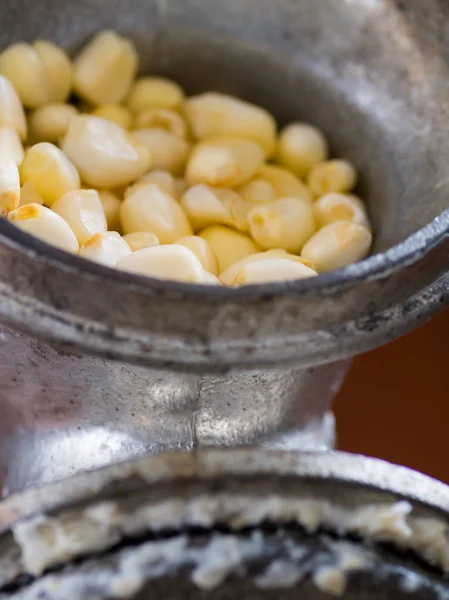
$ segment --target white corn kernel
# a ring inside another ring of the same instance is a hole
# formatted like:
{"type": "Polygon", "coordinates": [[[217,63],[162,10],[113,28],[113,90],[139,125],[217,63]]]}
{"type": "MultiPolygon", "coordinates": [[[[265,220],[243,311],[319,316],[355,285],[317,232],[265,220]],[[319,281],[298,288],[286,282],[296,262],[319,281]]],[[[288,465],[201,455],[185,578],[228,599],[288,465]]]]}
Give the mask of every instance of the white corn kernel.
{"type": "Polygon", "coordinates": [[[20,99],[16,91],[10,81],[2,75],[0,75],[0,126],[8,126],[16,130],[23,142],[27,136],[27,123],[24,110],[20,99]]]}
{"type": "Polygon", "coordinates": [[[130,248],[126,241],[116,232],[107,231],[96,234],[86,242],[80,249],[79,256],[99,263],[111,267],[115,267],[118,261],[128,256],[132,253],[130,248]]]}
{"type": "Polygon", "coordinates": [[[187,100],[184,106],[184,111],[194,136],[197,140],[205,140],[221,136],[229,136],[249,139],[260,145],[264,150],[265,156],[270,157],[274,150],[277,129],[275,120],[269,112],[257,106],[228,95],[216,93],[206,93],[187,100]]]}
{"type": "Polygon", "coordinates": [[[181,281],[191,283],[203,283],[205,278],[205,272],[199,260],[191,250],[183,246],[175,244],[142,249],[132,253],[131,255],[117,262],[117,268],[138,274],[145,275],[162,279],[181,281]]]}
{"type": "Polygon", "coordinates": [[[315,265],[318,272],[322,273],[345,267],[366,257],[369,252],[372,240],[372,236],[370,230],[365,226],[349,221],[337,221],[327,225],[318,231],[304,246],[302,250],[301,256],[315,265]]]}
{"type": "Polygon", "coordinates": [[[264,154],[262,148],[258,144],[248,140],[227,138],[218,138],[199,143],[194,149],[189,160],[186,171],[186,178],[189,184],[193,185],[201,183],[218,187],[233,187],[241,185],[254,177],[262,168],[264,161],[264,154]]]}
{"type": "Polygon", "coordinates": [[[301,123],[293,123],[284,128],[279,137],[276,154],[277,161],[282,165],[302,178],[306,177],[314,166],[325,161],[328,156],[328,146],[325,138],[322,132],[317,128],[307,124],[301,123]]]}
{"type": "Polygon", "coordinates": [[[319,164],[314,167],[309,174],[308,179],[308,185],[310,190],[317,198],[329,193],[346,193],[351,191],[355,186],[357,182],[357,174],[355,169],[347,160],[330,160],[319,164]]]}
{"type": "Polygon", "coordinates": [[[167,109],[153,108],[147,108],[136,116],[134,126],[136,129],[149,128],[153,129],[155,128],[164,130],[172,134],[182,138],[187,138],[187,126],[182,116],[175,111],[167,109]]]}
{"type": "Polygon", "coordinates": [[[50,42],[42,41],[37,41],[32,44],[18,43],[12,45],[0,54],[0,72],[11,81],[23,103],[28,108],[36,108],[52,102],[64,102],[70,94],[72,83],[72,66],[69,58],[63,50],[50,42]]]}
{"type": "Polygon", "coordinates": [[[248,223],[247,218],[248,212],[252,207],[250,203],[245,203],[235,191],[224,188],[215,188],[204,185],[195,185],[187,190],[181,199],[181,205],[185,211],[187,216],[195,231],[199,231],[212,225],[219,224],[224,224],[232,226],[244,231],[248,231],[248,223]]]}
{"type": "Polygon", "coordinates": [[[280,259],[292,261],[300,264],[314,271],[316,270],[313,265],[299,256],[287,253],[284,249],[273,249],[263,252],[256,251],[258,252],[243,257],[238,261],[232,263],[220,274],[220,281],[226,285],[232,285],[235,279],[242,270],[249,264],[257,261],[269,259],[280,259]]]}
{"type": "Polygon", "coordinates": [[[369,227],[369,221],[367,215],[366,209],[362,201],[358,197],[354,195],[334,193],[330,193],[318,199],[313,206],[314,218],[319,229],[332,222],[342,220],[349,220],[369,227]]]}
{"type": "Polygon", "coordinates": [[[218,261],[219,272],[222,273],[234,264],[251,255],[259,252],[260,248],[249,236],[225,226],[218,225],[209,227],[197,234],[202,238],[208,242],[218,261]]]}
{"type": "Polygon", "coordinates": [[[59,198],[66,193],[80,187],[80,180],[78,172],[76,168],[63,152],[57,146],[44,142],[33,146],[26,151],[25,156],[20,169],[22,184],[31,181],[46,204],[50,206],[59,198]]]}
{"type": "Polygon", "coordinates": [[[162,190],[178,200],[176,192],[175,179],[173,175],[167,171],[153,171],[146,174],[125,190],[124,197],[126,198],[140,188],[153,184],[158,186],[162,190]]]}
{"type": "Polygon", "coordinates": [[[74,61],[74,90],[84,100],[94,105],[113,104],[120,104],[129,92],[138,67],[138,56],[132,43],[128,40],[111,31],[105,31],[97,34],[94,38],[81,52],[74,61]]]}
{"type": "Polygon", "coordinates": [[[19,206],[24,206],[30,204],[34,204],[43,205],[44,201],[43,200],[37,191],[35,186],[31,181],[27,181],[22,187],[20,193],[20,199],[19,206]]]}
{"type": "Polygon", "coordinates": [[[272,202],[278,198],[275,188],[270,182],[261,178],[257,178],[236,189],[237,193],[241,196],[243,200],[250,202],[259,203],[272,202]]]}
{"type": "Polygon", "coordinates": [[[81,115],[71,119],[68,131],[61,148],[77,167],[82,178],[85,183],[94,187],[108,189],[126,185],[139,178],[150,168],[151,158],[149,150],[126,133],[121,127],[107,120],[91,116],[81,115]]]}
{"type": "Polygon", "coordinates": [[[130,111],[126,108],[118,104],[104,104],[95,109],[92,113],[92,115],[101,118],[105,119],[112,122],[126,130],[130,129],[132,122],[132,115],[130,111]]]}
{"type": "Polygon", "coordinates": [[[152,168],[159,170],[163,170],[168,171],[174,175],[179,175],[183,172],[189,156],[190,148],[190,144],[184,139],[162,129],[139,129],[132,132],[133,138],[148,149],[152,156],[152,168]]]}
{"type": "Polygon", "coordinates": [[[278,198],[294,197],[306,199],[310,202],[312,202],[312,197],[306,185],[297,177],[291,172],[284,168],[272,165],[264,165],[259,174],[259,178],[271,184],[274,188],[278,198]]]}
{"type": "Polygon", "coordinates": [[[161,244],[170,244],[181,238],[192,234],[192,228],[183,210],[173,197],[161,190],[158,186],[153,184],[141,188],[137,190],[123,201],[120,214],[124,234],[146,231],[156,234],[161,244]]]}
{"type": "Polygon", "coordinates": [[[70,120],[74,116],[78,114],[77,108],[69,104],[59,103],[52,103],[39,108],[32,112],[29,118],[29,136],[33,143],[44,142],[49,142],[54,144],[58,144],[62,138],[66,135],[70,120]]]}
{"type": "Polygon", "coordinates": [[[317,273],[308,267],[300,263],[281,258],[268,258],[245,264],[236,276],[231,285],[235,286],[253,284],[269,283],[308,278],[317,276],[317,273]]]}
{"type": "Polygon", "coordinates": [[[107,231],[107,223],[101,202],[97,191],[93,190],[76,190],[66,194],[53,203],[52,210],[61,216],[69,225],[75,234],[80,245],[84,244],[97,233],[101,233],[107,231]]]}
{"type": "Polygon", "coordinates": [[[203,275],[203,279],[197,283],[200,283],[206,285],[212,285],[214,286],[221,285],[221,283],[217,276],[213,275],[212,273],[205,271],[203,275]]]}
{"type": "Polygon", "coordinates": [[[0,126],[0,160],[12,160],[18,167],[23,160],[24,154],[23,146],[18,133],[12,126],[0,126]]]}
{"type": "Polygon", "coordinates": [[[176,243],[191,249],[200,261],[205,271],[217,276],[218,270],[218,264],[217,259],[209,244],[205,239],[198,236],[187,236],[176,241],[176,243]]]}
{"type": "Polygon", "coordinates": [[[36,204],[29,204],[16,209],[7,216],[9,220],[24,231],[37,237],[47,243],[69,252],[77,253],[79,249],[79,245],[75,235],[65,220],[53,211],[43,206],[36,204]]]}
{"type": "Polygon", "coordinates": [[[18,208],[20,201],[20,180],[19,171],[16,163],[14,160],[5,158],[0,160],[0,215],[4,216],[18,208]]]}
{"type": "Polygon", "coordinates": [[[248,215],[249,228],[253,238],[263,249],[270,249],[281,248],[293,253],[299,253],[304,243],[315,233],[315,225],[311,206],[308,201],[300,198],[284,198],[272,203],[258,205],[251,210],[248,215]]]}
{"type": "Polygon", "coordinates": [[[157,236],[153,233],[149,232],[137,232],[125,235],[123,238],[128,244],[132,252],[146,248],[157,246],[159,246],[159,240],[157,236]]]}
{"type": "Polygon", "coordinates": [[[144,77],[137,80],[133,86],[127,100],[128,106],[134,113],[139,113],[148,108],[161,108],[165,109],[178,110],[184,101],[184,93],[180,86],[168,79],[157,77],[144,77]]]}
{"type": "Polygon", "coordinates": [[[108,190],[98,190],[98,194],[102,205],[106,220],[108,229],[115,232],[119,231],[121,226],[120,217],[120,210],[122,202],[116,194],[108,190]]]}

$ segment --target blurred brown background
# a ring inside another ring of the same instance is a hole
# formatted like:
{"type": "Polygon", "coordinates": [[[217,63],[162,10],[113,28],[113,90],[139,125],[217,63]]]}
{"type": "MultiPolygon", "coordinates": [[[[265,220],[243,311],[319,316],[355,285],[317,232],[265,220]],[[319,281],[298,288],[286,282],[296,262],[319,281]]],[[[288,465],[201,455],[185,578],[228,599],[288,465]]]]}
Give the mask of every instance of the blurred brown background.
{"type": "Polygon", "coordinates": [[[378,457],[417,469],[449,483],[449,310],[413,333],[382,348],[366,354],[355,360],[351,373],[338,398],[336,406],[339,448],[344,450],[378,457]]]}

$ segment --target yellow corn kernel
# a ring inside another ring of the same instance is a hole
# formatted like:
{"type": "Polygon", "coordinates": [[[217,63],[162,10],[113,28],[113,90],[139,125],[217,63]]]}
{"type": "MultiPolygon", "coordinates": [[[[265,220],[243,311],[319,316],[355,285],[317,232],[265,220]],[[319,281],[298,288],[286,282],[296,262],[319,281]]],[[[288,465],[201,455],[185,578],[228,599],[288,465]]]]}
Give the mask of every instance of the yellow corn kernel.
{"type": "Polygon", "coordinates": [[[59,47],[49,42],[43,41],[37,41],[32,44],[18,43],[12,45],[0,54],[0,72],[11,81],[26,108],[36,108],[52,102],[64,102],[70,94],[72,86],[72,64],[66,53],[59,47]]]}
{"type": "Polygon", "coordinates": [[[357,180],[357,174],[355,169],[347,160],[330,160],[319,164],[314,167],[309,174],[308,179],[308,185],[310,190],[317,198],[329,193],[345,193],[349,192],[356,186],[357,180]]]}
{"type": "Polygon", "coordinates": [[[259,178],[271,184],[274,188],[278,198],[294,197],[306,199],[310,202],[312,202],[312,197],[306,185],[297,177],[291,172],[284,168],[272,165],[264,165],[259,174],[259,178]]]}
{"type": "Polygon", "coordinates": [[[244,138],[254,141],[264,149],[265,156],[269,157],[274,152],[277,131],[276,122],[270,113],[259,107],[231,96],[211,92],[188,99],[184,106],[184,111],[189,124],[195,138],[199,140],[205,140],[221,136],[244,138]]]}
{"type": "Polygon", "coordinates": [[[107,231],[107,224],[103,208],[97,191],[93,190],[76,190],[66,194],[53,203],[52,210],[61,216],[69,225],[75,234],[80,245],[84,244],[97,233],[101,233],[107,231]]]}
{"type": "Polygon", "coordinates": [[[176,241],[176,243],[191,249],[200,261],[205,271],[217,276],[218,270],[218,264],[217,259],[209,244],[205,239],[198,236],[187,236],[176,241]]]}
{"type": "Polygon", "coordinates": [[[96,106],[106,104],[120,104],[129,92],[138,67],[138,56],[132,43],[128,40],[111,31],[105,31],[96,35],[93,39],[81,52],[74,61],[74,90],[82,99],[96,106]]]}
{"type": "Polygon", "coordinates": [[[190,150],[190,144],[185,140],[162,129],[140,129],[132,132],[133,139],[137,140],[141,144],[148,149],[152,156],[152,166],[154,169],[168,171],[174,175],[180,175],[183,171],[187,162],[190,150]]]}
{"type": "Polygon", "coordinates": [[[31,181],[27,181],[22,187],[20,193],[20,199],[19,206],[24,206],[30,204],[34,204],[43,205],[44,201],[43,200],[37,191],[34,185],[31,181]]]}
{"type": "Polygon", "coordinates": [[[222,273],[234,264],[247,257],[260,251],[260,249],[251,238],[235,230],[225,226],[218,225],[209,227],[200,232],[199,236],[208,242],[218,261],[219,272],[222,273]]]}
{"type": "Polygon", "coordinates": [[[130,129],[132,122],[132,116],[130,111],[126,108],[118,104],[104,104],[95,109],[91,115],[108,120],[112,122],[126,130],[130,129]]]}
{"type": "Polygon", "coordinates": [[[78,172],[76,168],[63,152],[56,146],[49,143],[43,142],[33,146],[26,151],[20,170],[22,185],[29,181],[33,183],[37,191],[47,205],[51,206],[56,200],[68,192],[80,188],[80,180],[78,172]]]}
{"type": "Polygon", "coordinates": [[[24,231],[37,237],[47,243],[69,252],[77,253],[79,249],[79,245],[75,235],[65,220],[53,211],[43,206],[36,204],[29,204],[15,210],[8,215],[9,220],[24,231]]]}
{"type": "Polygon", "coordinates": [[[288,260],[302,264],[310,269],[315,270],[313,265],[299,256],[287,253],[284,249],[273,249],[268,251],[260,252],[259,251],[243,257],[239,260],[230,264],[220,275],[220,281],[226,285],[233,285],[234,280],[247,264],[262,260],[264,261],[268,259],[279,259],[288,260]]]}
{"type": "Polygon", "coordinates": [[[107,120],[91,116],[81,115],[71,119],[68,131],[61,148],[69,158],[76,165],[83,180],[86,184],[98,188],[108,189],[126,185],[139,178],[150,168],[151,158],[149,150],[126,133],[121,127],[107,120]]]}
{"type": "Polygon", "coordinates": [[[174,191],[173,196],[178,200],[180,200],[186,191],[187,191],[188,187],[187,181],[182,177],[177,177],[174,181],[174,191]]]}
{"type": "Polygon", "coordinates": [[[157,236],[153,233],[149,232],[137,232],[125,235],[123,239],[127,242],[132,252],[146,248],[150,247],[159,246],[159,240],[157,236]]]}
{"type": "Polygon", "coordinates": [[[372,241],[372,236],[370,230],[365,226],[349,221],[337,221],[327,225],[318,231],[304,246],[302,250],[302,257],[314,264],[318,272],[322,273],[345,267],[366,257],[369,252],[372,241]]]}
{"type": "Polygon", "coordinates": [[[128,97],[127,103],[130,110],[136,113],[140,113],[144,110],[150,108],[161,108],[165,109],[178,110],[184,102],[184,93],[180,86],[168,79],[157,77],[144,77],[137,80],[134,84],[128,97]]]}
{"type": "Polygon", "coordinates": [[[156,234],[161,244],[170,244],[181,238],[192,234],[192,228],[183,210],[173,197],[161,190],[158,186],[153,184],[141,188],[137,190],[123,201],[120,214],[124,234],[146,231],[156,234]]]}
{"type": "Polygon", "coordinates": [[[303,245],[315,233],[315,225],[311,206],[308,201],[300,198],[285,198],[274,202],[256,206],[249,212],[248,217],[249,226],[252,237],[261,247],[268,250],[278,248],[294,253],[299,253],[303,245]]]}
{"type": "Polygon", "coordinates": [[[44,142],[49,142],[54,144],[58,144],[67,132],[70,120],[74,116],[78,114],[77,109],[72,105],[61,103],[52,103],[39,108],[32,112],[29,118],[29,135],[33,143],[44,142]]]}
{"type": "Polygon", "coordinates": [[[173,175],[167,171],[153,171],[148,173],[142,177],[134,184],[126,189],[124,194],[125,198],[133,193],[138,189],[147,185],[155,184],[163,191],[177,199],[176,190],[175,179],[173,175]]]}
{"type": "Polygon", "coordinates": [[[182,197],[180,202],[187,215],[187,216],[195,231],[199,231],[214,224],[224,224],[232,226],[244,231],[248,231],[248,223],[247,218],[248,212],[252,207],[250,203],[245,203],[235,191],[223,188],[215,188],[204,185],[195,185],[188,189],[182,197]]]}
{"type": "Polygon", "coordinates": [[[342,220],[349,220],[369,227],[369,222],[365,206],[361,199],[354,195],[334,193],[330,193],[318,199],[313,206],[314,218],[319,229],[332,222],[342,220]]]}
{"type": "Polygon", "coordinates": [[[18,133],[12,126],[0,126],[0,161],[2,160],[13,161],[18,167],[23,160],[24,154],[23,146],[18,133]]]}
{"type": "Polygon", "coordinates": [[[233,187],[241,185],[254,177],[262,168],[264,161],[264,154],[262,148],[258,144],[248,140],[227,138],[218,138],[199,143],[194,149],[187,164],[186,179],[190,185],[203,184],[219,187],[233,187]]]}
{"type": "Polygon", "coordinates": [[[16,130],[23,142],[27,136],[27,123],[23,107],[18,95],[10,81],[2,75],[0,75],[0,125],[10,127],[16,130]]]}
{"type": "Polygon", "coordinates": [[[4,216],[18,208],[20,201],[20,180],[18,167],[14,160],[5,158],[0,160],[0,215],[4,216]]]}
{"type": "Polygon", "coordinates": [[[269,283],[276,282],[308,278],[317,276],[317,273],[303,264],[280,258],[268,258],[246,264],[239,272],[233,281],[231,285],[235,286],[253,284],[269,283]]]}
{"type": "Polygon", "coordinates": [[[115,267],[118,261],[130,255],[131,249],[125,240],[116,232],[107,231],[96,234],[87,241],[80,249],[79,256],[99,263],[111,267],[115,267]]]}
{"type": "Polygon", "coordinates": [[[120,217],[120,209],[122,202],[116,194],[108,190],[98,190],[98,194],[102,205],[106,220],[108,229],[115,232],[119,231],[121,226],[120,217]]]}
{"type": "Polygon", "coordinates": [[[182,138],[187,138],[187,126],[182,116],[178,112],[168,109],[152,108],[148,108],[139,113],[135,119],[134,125],[136,129],[148,128],[153,129],[155,128],[164,130],[172,134],[182,138]]]}
{"type": "Polygon", "coordinates": [[[317,128],[307,124],[301,123],[293,123],[284,128],[280,134],[277,146],[276,155],[277,160],[280,164],[289,169],[302,178],[306,177],[314,166],[327,160],[328,156],[328,146],[325,138],[322,132],[317,128]]]}
{"type": "Polygon", "coordinates": [[[237,188],[236,190],[243,200],[250,202],[259,203],[272,202],[278,198],[276,190],[270,182],[261,178],[256,178],[244,185],[237,188]]]}
{"type": "Polygon", "coordinates": [[[205,272],[199,260],[191,250],[183,246],[176,244],[147,248],[134,252],[129,256],[117,262],[117,268],[138,274],[145,275],[162,279],[180,281],[191,283],[203,283],[205,278],[205,272]]]}

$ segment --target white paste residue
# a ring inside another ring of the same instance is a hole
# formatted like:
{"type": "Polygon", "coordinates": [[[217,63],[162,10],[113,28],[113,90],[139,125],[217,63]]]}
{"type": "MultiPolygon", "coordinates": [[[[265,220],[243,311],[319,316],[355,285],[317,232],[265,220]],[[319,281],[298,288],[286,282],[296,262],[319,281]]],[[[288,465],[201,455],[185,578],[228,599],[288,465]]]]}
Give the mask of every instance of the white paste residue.
{"type": "Polygon", "coordinates": [[[279,559],[272,562],[263,574],[255,579],[256,586],[262,588],[262,589],[281,588],[291,587],[299,583],[306,573],[293,562],[279,559]]]}
{"type": "Polygon", "coordinates": [[[234,537],[229,537],[225,538],[215,538],[209,546],[208,552],[204,560],[197,566],[192,575],[193,582],[199,587],[205,590],[210,590],[215,588],[223,582],[229,574],[233,571],[242,563],[243,557],[240,543],[238,539],[234,537]]]}

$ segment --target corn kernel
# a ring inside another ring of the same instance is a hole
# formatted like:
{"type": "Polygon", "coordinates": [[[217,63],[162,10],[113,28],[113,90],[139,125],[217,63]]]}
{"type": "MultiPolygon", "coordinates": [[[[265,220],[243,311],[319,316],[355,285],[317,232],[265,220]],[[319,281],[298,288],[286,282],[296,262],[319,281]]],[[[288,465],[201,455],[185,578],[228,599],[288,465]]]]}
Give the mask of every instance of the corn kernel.
{"type": "Polygon", "coordinates": [[[93,190],[76,190],[66,194],[53,203],[52,210],[61,216],[69,225],[75,234],[80,245],[84,244],[97,233],[101,233],[107,231],[107,223],[101,202],[97,191],[93,190]]]}
{"type": "Polygon", "coordinates": [[[20,182],[19,171],[16,163],[11,159],[2,159],[0,162],[0,215],[4,216],[18,208],[20,201],[20,182]]]}
{"type": "Polygon", "coordinates": [[[104,104],[95,109],[91,115],[108,120],[112,122],[126,130],[130,129],[132,122],[132,116],[130,111],[126,108],[120,105],[116,104],[104,104]]]}
{"type": "Polygon", "coordinates": [[[314,271],[316,270],[313,265],[299,256],[287,253],[284,249],[273,249],[263,252],[256,251],[256,253],[248,255],[239,260],[229,265],[220,275],[220,281],[228,286],[232,285],[238,274],[244,270],[244,267],[249,264],[258,261],[265,261],[268,259],[280,259],[292,261],[300,264],[314,271]]]}
{"type": "Polygon", "coordinates": [[[219,225],[209,227],[200,232],[199,236],[208,242],[218,261],[219,272],[222,273],[234,264],[247,257],[260,251],[260,249],[251,238],[246,235],[228,227],[219,225]]]}
{"type": "Polygon", "coordinates": [[[317,276],[317,273],[308,267],[300,263],[280,258],[268,258],[245,264],[236,276],[231,285],[236,286],[243,285],[268,283],[308,278],[317,276]]]}
{"type": "Polygon", "coordinates": [[[117,268],[138,274],[145,275],[162,279],[181,281],[191,283],[203,283],[205,278],[205,272],[199,260],[191,250],[183,246],[175,244],[142,249],[132,253],[131,255],[117,262],[117,268]]]}
{"type": "Polygon", "coordinates": [[[146,248],[150,247],[159,246],[159,240],[157,236],[153,233],[149,232],[136,232],[129,234],[125,235],[123,239],[127,242],[132,252],[146,248]]]}
{"type": "Polygon", "coordinates": [[[324,136],[320,130],[310,125],[301,123],[293,123],[284,128],[279,137],[276,154],[277,160],[280,164],[289,169],[302,178],[306,177],[316,165],[325,161],[328,156],[328,146],[324,136]]]}
{"type": "Polygon", "coordinates": [[[167,109],[151,108],[147,108],[136,116],[134,125],[136,129],[146,128],[155,129],[162,129],[172,134],[182,138],[187,138],[187,126],[182,116],[175,111],[167,109]]]}
{"type": "Polygon", "coordinates": [[[294,197],[306,199],[310,202],[312,202],[312,197],[306,185],[297,177],[291,172],[284,168],[272,165],[264,165],[259,174],[259,178],[271,184],[275,190],[278,198],[294,197]]]}
{"type": "Polygon", "coordinates": [[[63,50],[50,42],[37,41],[33,44],[17,43],[12,45],[0,54],[0,72],[11,81],[23,103],[27,108],[36,108],[52,102],[64,102],[70,94],[72,83],[72,66],[69,58],[63,50]]]}
{"type": "Polygon", "coordinates": [[[187,100],[184,107],[185,114],[195,138],[199,140],[205,140],[221,136],[244,138],[251,140],[262,147],[266,156],[270,157],[274,150],[277,129],[275,120],[269,112],[257,106],[228,95],[216,93],[206,93],[187,100]]]}
{"type": "Polygon", "coordinates": [[[190,150],[190,144],[185,140],[162,129],[140,129],[132,132],[133,139],[135,139],[149,150],[152,156],[152,166],[154,169],[168,171],[174,175],[180,175],[183,171],[187,162],[190,150]]]}
{"type": "Polygon", "coordinates": [[[94,38],[81,52],[74,61],[74,90],[84,100],[94,105],[113,104],[120,104],[129,92],[138,67],[138,56],[131,42],[112,31],[105,31],[97,34],[94,38]]]}
{"type": "Polygon", "coordinates": [[[140,113],[144,110],[150,108],[160,108],[165,109],[178,110],[184,101],[184,93],[180,86],[173,82],[167,79],[158,77],[144,77],[137,80],[133,86],[129,95],[127,103],[129,108],[135,113],[140,113]]]}
{"type": "Polygon", "coordinates": [[[354,168],[348,161],[342,160],[329,160],[315,166],[311,171],[308,177],[308,185],[310,190],[317,198],[329,193],[346,193],[351,191],[355,186],[357,182],[357,174],[354,168]]]}
{"type": "Polygon", "coordinates": [[[39,108],[32,112],[29,118],[29,134],[33,143],[44,142],[49,142],[54,144],[58,144],[67,132],[70,120],[74,116],[78,114],[77,109],[72,105],[61,103],[52,103],[39,108]]]}
{"type": "Polygon", "coordinates": [[[259,203],[272,202],[278,198],[275,188],[270,182],[261,178],[257,178],[236,189],[237,193],[241,196],[243,200],[250,202],[259,203]]]}
{"type": "Polygon", "coordinates": [[[233,187],[241,185],[254,177],[263,166],[264,156],[261,146],[251,141],[241,139],[223,138],[218,138],[199,143],[194,149],[187,164],[186,177],[189,184],[193,185],[201,183],[217,187],[233,187]]]}
{"type": "Polygon", "coordinates": [[[79,245],[75,235],[65,220],[53,211],[43,206],[36,204],[29,204],[15,210],[8,215],[8,219],[15,225],[24,231],[37,237],[47,243],[69,252],[77,253],[79,249],[79,245]]]}
{"type": "Polygon", "coordinates": [[[109,190],[98,190],[98,194],[102,205],[106,220],[108,229],[115,232],[119,231],[121,226],[120,217],[120,210],[122,202],[118,196],[109,190]]]}
{"type": "Polygon", "coordinates": [[[302,257],[314,264],[319,272],[322,273],[341,268],[358,261],[367,256],[372,242],[372,236],[370,230],[366,227],[357,223],[342,220],[334,222],[327,225],[318,231],[304,246],[302,250],[302,257]]]}
{"type": "Polygon", "coordinates": [[[125,191],[124,197],[126,198],[138,189],[147,185],[155,184],[163,191],[175,198],[178,199],[176,192],[176,181],[173,175],[167,171],[153,171],[148,173],[142,177],[131,186],[128,187],[125,191]]]}
{"type": "Polygon", "coordinates": [[[23,146],[19,136],[16,130],[9,126],[0,126],[0,161],[2,160],[13,161],[18,167],[23,160],[24,154],[23,146]]]}
{"type": "Polygon", "coordinates": [[[71,190],[77,190],[80,186],[80,179],[76,168],[72,163],[58,147],[49,143],[43,142],[33,146],[26,151],[20,170],[22,185],[31,180],[37,191],[47,205],[51,206],[56,200],[71,190]]]}
{"type": "Polygon", "coordinates": [[[85,183],[97,188],[109,189],[128,184],[142,176],[148,169],[151,163],[151,157],[147,148],[129,136],[122,128],[107,120],[91,116],[81,115],[71,119],[68,131],[61,148],[77,167],[82,178],[85,183]]]}
{"type": "Polygon", "coordinates": [[[223,188],[215,188],[204,185],[196,185],[188,189],[181,199],[181,205],[185,211],[189,220],[196,232],[215,224],[224,224],[232,226],[244,231],[248,231],[248,223],[247,218],[248,212],[252,207],[250,203],[245,203],[235,191],[223,188]]]}
{"type": "Polygon", "coordinates": [[[161,244],[170,244],[181,238],[192,234],[192,228],[183,210],[173,197],[161,190],[158,186],[153,184],[142,187],[126,198],[122,204],[120,213],[124,234],[146,231],[156,234],[161,244]]]}
{"type": "Polygon", "coordinates": [[[116,232],[107,231],[96,234],[91,238],[80,248],[79,255],[84,258],[91,260],[110,267],[115,267],[118,261],[130,255],[131,250],[126,241],[116,232]]]}
{"type": "Polygon", "coordinates": [[[188,189],[188,185],[186,180],[182,177],[177,177],[174,181],[174,191],[173,195],[177,200],[181,200],[182,197],[187,190],[188,189]]]}
{"type": "Polygon", "coordinates": [[[20,199],[19,206],[24,206],[30,204],[34,204],[43,205],[44,201],[43,200],[37,191],[35,186],[31,181],[27,181],[22,187],[20,193],[20,199]]]}
{"type": "Polygon", "coordinates": [[[18,95],[10,81],[2,75],[0,75],[0,125],[10,127],[16,130],[23,142],[27,136],[27,123],[23,107],[18,95]]]}
{"type": "Polygon", "coordinates": [[[217,259],[208,242],[204,239],[198,236],[187,236],[176,241],[177,244],[187,247],[195,254],[200,261],[205,271],[217,276],[218,270],[218,264],[217,259]]]}
{"type": "Polygon", "coordinates": [[[336,193],[332,193],[321,197],[317,200],[313,206],[314,218],[319,229],[332,222],[342,220],[349,220],[369,227],[369,222],[364,204],[356,195],[348,195],[336,193]]]}
{"type": "Polygon", "coordinates": [[[262,248],[267,249],[281,248],[293,253],[299,253],[303,245],[315,233],[315,225],[311,206],[308,201],[300,198],[286,198],[267,204],[262,204],[255,207],[248,213],[248,220],[251,234],[253,238],[262,248]]]}
{"type": "Polygon", "coordinates": [[[198,283],[205,285],[212,285],[214,286],[221,285],[220,281],[216,276],[209,272],[205,271],[203,274],[203,276],[202,280],[197,282],[198,283]]]}

